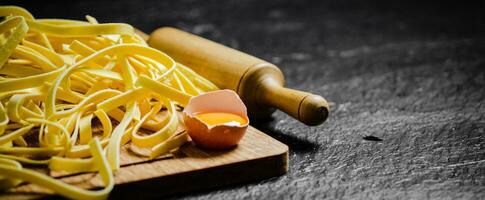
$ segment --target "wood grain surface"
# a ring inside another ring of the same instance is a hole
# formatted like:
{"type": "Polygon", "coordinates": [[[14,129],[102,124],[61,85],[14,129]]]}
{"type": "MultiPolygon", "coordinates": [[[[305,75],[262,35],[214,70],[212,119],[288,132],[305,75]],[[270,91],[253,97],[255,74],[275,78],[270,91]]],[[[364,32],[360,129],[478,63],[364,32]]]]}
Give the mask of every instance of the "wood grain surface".
{"type": "MultiPolygon", "coordinates": [[[[127,148],[129,143],[122,148],[120,170],[114,173],[116,186],[110,195],[110,199],[115,199],[131,197],[136,198],[138,194],[142,193],[147,197],[151,194],[156,197],[190,192],[219,186],[258,180],[283,174],[288,170],[288,147],[254,128],[250,126],[237,147],[229,150],[219,151],[204,150],[197,147],[192,143],[185,144],[179,151],[174,153],[175,157],[161,157],[151,160],[136,155],[127,148]]],[[[88,189],[94,189],[104,187],[100,176],[94,173],[74,174],[68,174],[60,172],[51,172],[51,176],[78,187],[88,189]]],[[[50,196],[52,192],[38,185],[30,184],[25,184],[0,195],[0,199],[32,199],[50,196]]]]}

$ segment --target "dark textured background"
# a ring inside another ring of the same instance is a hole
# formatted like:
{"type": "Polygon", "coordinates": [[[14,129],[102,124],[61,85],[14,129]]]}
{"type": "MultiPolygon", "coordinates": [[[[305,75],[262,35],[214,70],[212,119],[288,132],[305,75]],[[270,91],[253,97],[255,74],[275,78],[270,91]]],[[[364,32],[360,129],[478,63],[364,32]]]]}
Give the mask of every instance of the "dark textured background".
{"type": "Polygon", "coordinates": [[[282,198],[329,199],[485,199],[485,20],[483,3],[457,2],[452,3],[413,1],[227,1],[136,1],[122,0],[109,2],[97,1],[69,1],[35,5],[37,1],[27,2],[8,2],[26,7],[37,17],[82,19],[85,13],[97,17],[100,22],[127,22],[149,33],[157,27],[170,25],[198,34],[265,59],[280,66],[286,77],[288,86],[321,94],[331,102],[332,110],[329,120],[319,127],[307,127],[280,112],[275,113],[273,121],[253,125],[290,146],[290,171],[285,175],[261,181],[183,195],[175,198],[228,199],[278,199],[282,198]],[[365,141],[364,136],[373,136],[383,141],[365,141]]]}

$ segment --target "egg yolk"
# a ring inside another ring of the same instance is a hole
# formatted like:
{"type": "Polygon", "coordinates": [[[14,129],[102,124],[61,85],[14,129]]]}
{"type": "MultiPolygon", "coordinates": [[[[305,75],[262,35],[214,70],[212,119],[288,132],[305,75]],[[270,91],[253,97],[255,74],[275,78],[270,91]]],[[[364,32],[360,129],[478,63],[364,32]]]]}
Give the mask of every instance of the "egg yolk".
{"type": "Polygon", "coordinates": [[[246,120],[242,117],[238,115],[230,113],[218,112],[215,112],[211,113],[205,113],[197,114],[196,117],[197,118],[202,121],[209,125],[213,126],[218,125],[224,125],[222,124],[229,125],[235,125],[239,126],[246,123],[246,120]]]}

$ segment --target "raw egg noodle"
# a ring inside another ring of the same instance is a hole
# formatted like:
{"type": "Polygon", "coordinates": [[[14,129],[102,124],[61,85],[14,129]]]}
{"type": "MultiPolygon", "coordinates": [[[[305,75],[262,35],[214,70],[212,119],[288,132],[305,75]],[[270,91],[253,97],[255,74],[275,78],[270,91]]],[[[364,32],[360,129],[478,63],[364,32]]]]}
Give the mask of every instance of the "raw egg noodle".
{"type": "Polygon", "coordinates": [[[177,114],[177,107],[186,105],[190,97],[208,91],[217,90],[216,86],[162,52],[149,47],[130,25],[118,23],[99,24],[94,17],[87,16],[87,21],[81,21],[58,19],[36,19],[25,9],[14,6],[1,6],[0,13],[1,19],[0,28],[0,189],[7,190],[23,182],[31,182],[50,189],[63,196],[75,199],[106,199],[114,184],[112,172],[120,168],[120,147],[130,142],[137,147],[150,149],[150,157],[156,157],[170,152],[186,142],[189,137],[184,133],[176,134],[179,121],[177,114]],[[51,170],[58,170],[70,172],[98,172],[105,184],[105,189],[95,191],[81,189],[52,178],[44,174],[22,167],[23,164],[36,165],[46,165],[51,170]],[[93,121],[99,122],[101,130],[99,134],[93,133],[92,125],[93,121]],[[140,129],[152,131],[147,134],[139,134],[140,129]],[[160,118],[158,114],[165,111],[168,117],[160,118]]]}

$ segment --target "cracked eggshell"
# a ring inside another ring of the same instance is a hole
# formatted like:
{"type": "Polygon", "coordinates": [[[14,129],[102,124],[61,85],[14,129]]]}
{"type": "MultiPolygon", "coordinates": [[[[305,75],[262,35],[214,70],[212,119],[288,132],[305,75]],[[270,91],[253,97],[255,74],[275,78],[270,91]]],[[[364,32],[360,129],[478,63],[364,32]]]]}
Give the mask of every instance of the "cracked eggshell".
{"type": "Polygon", "coordinates": [[[214,149],[225,149],[233,147],[239,142],[244,135],[249,124],[249,119],[248,119],[246,106],[235,92],[231,90],[217,90],[219,91],[208,92],[191,98],[184,110],[183,113],[186,129],[191,138],[195,143],[197,145],[203,148],[214,149]],[[214,112],[220,112],[236,114],[245,119],[246,123],[239,125],[227,125],[229,124],[215,125],[211,126],[195,117],[197,114],[206,113],[212,113],[214,112]]]}

